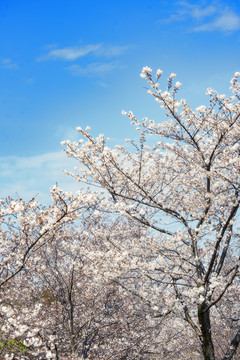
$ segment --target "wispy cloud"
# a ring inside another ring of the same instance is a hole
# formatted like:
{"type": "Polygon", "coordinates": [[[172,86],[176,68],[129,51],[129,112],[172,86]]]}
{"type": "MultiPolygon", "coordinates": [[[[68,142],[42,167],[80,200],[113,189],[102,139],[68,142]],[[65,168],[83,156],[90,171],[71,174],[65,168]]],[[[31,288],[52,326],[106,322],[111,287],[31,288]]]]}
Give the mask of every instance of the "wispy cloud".
{"type": "Polygon", "coordinates": [[[114,57],[123,55],[123,54],[128,50],[133,46],[123,46],[111,45],[107,45],[103,46],[103,45],[96,51],[96,55],[99,56],[114,57]]]}
{"type": "Polygon", "coordinates": [[[34,84],[35,80],[34,78],[28,77],[24,77],[23,79],[25,83],[30,84],[34,84]]]}
{"type": "Polygon", "coordinates": [[[56,48],[52,49],[45,55],[38,57],[36,61],[56,60],[73,61],[88,55],[92,55],[96,57],[102,57],[100,56],[109,57],[113,57],[122,55],[129,47],[129,46],[104,45],[100,44],[91,44],[93,45],[80,46],[76,46],[60,48],[56,48]]]}
{"type": "Polygon", "coordinates": [[[109,61],[110,59],[117,58],[125,53],[131,46],[110,45],[96,44],[91,44],[84,46],[76,46],[60,48],[56,48],[56,46],[52,45],[48,48],[48,53],[42,56],[37,58],[37,62],[52,60],[59,60],[67,62],[79,62],[83,57],[90,56],[90,62],[86,65],[83,66],[78,63],[75,63],[65,68],[70,72],[72,76],[89,76],[93,75],[102,77],[117,68],[123,67],[119,65],[118,61],[109,61]],[[93,62],[93,58],[100,61],[93,62]]]}
{"type": "Polygon", "coordinates": [[[210,22],[197,27],[192,30],[197,31],[218,31],[229,32],[236,31],[240,29],[240,17],[238,16],[233,12],[228,10],[214,20],[210,22]]]}
{"type": "Polygon", "coordinates": [[[3,58],[1,59],[0,60],[0,67],[6,69],[11,70],[15,70],[19,69],[19,68],[18,64],[14,63],[10,58],[3,58]]]}
{"type": "Polygon", "coordinates": [[[213,3],[206,6],[202,5],[198,3],[196,4],[190,3],[186,1],[181,1],[177,3],[178,8],[176,12],[170,16],[167,20],[167,22],[180,21],[187,23],[188,20],[191,21],[191,31],[198,32],[216,31],[227,32],[231,32],[236,31],[240,29],[240,16],[228,7],[220,3],[213,3]]]}
{"type": "Polygon", "coordinates": [[[215,6],[211,5],[204,7],[202,7],[198,4],[191,4],[185,1],[181,1],[177,3],[178,7],[177,11],[168,18],[167,21],[171,22],[172,21],[184,21],[189,17],[194,19],[199,20],[214,14],[217,12],[217,8],[215,6]]]}
{"type": "Polygon", "coordinates": [[[37,59],[38,61],[53,60],[58,60],[73,61],[77,59],[85,56],[91,53],[95,53],[101,46],[102,45],[86,45],[88,46],[78,47],[79,46],[61,48],[59,49],[54,49],[49,52],[45,55],[38,58],[37,59]]]}
{"type": "Polygon", "coordinates": [[[122,67],[115,63],[91,63],[85,67],[75,64],[68,67],[67,68],[71,73],[74,76],[80,76],[93,75],[102,76],[112,71],[117,68],[122,67]]]}
{"type": "Polygon", "coordinates": [[[50,200],[49,190],[51,186],[55,185],[57,181],[59,186],[65,190],[76,192],[80,186],[69,177],[63,174],[63,170],[66,169],[72,170],[76,163],[72,160],[67,158],[63,152],[59,151],[59,152],[46,153],[41,155],[26,157],[9,156],[7,157],[0,157],[1,179],[0,178],[1,190],[0,197],[14,196],[17,194],[21,197],[27,200],[38,194],[38,200],[45,202],[49,202],[50,200]]]}

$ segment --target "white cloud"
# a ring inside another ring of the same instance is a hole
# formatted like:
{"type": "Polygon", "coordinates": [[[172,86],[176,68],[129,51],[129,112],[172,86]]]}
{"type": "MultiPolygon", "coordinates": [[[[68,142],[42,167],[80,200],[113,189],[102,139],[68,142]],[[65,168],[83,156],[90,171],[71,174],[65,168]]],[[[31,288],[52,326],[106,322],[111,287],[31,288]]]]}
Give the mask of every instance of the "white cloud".
{"type": "Polygon", "coordinates": [[[200,20],[207,17],[217,13],[218,10],[216,6],[210,5],[205,7],[201,7],[199,4],[195,4],[189,3],[186,1],[179,1],[178,3],[177,1],[178,8],[175,13],[171,15],[167,20],[166,18],[166,22],[174,22],[179,21],[177,22],[185,21],[188,19],[200,20]]]}
{"type": "Polygon", "coordinates": [[[86,45],[88,46],[78,47],[76,46],[72,47],[68,47],[57,49],[51,50],[47,55],[40,57],[37,59],[38,61],[51,60],[60,60],[73,61],[77,59],[85,56],[89,54],[89,53],[93,53],[97,51],[101,46],[102,45],[86,45]]]}
{"type": "Polygon", "coordinates": [[[92,44],[94,45],[78,46],[60,48],[56,49],[56,48],[52,49],[45,55],[37,58],[37,61],[56,60],[74,61],[75,60],[83,57],[90,54],[97,57],[102,56],[110,57],[119,56],[123,54],[130,46],[124,46],[108,45],[104,46],[100,44],[92,44]]]}
{"type": "Polygon", "coordinates": [[[90,64],[85,67],[75,64],[68,67],[67,68],[72,74],[74,76],[95,75],[102,76],[110,72],[119,67],[120,66],[115,63],[94,63],[90,64]]]}
{"type": "Polygon", "coordinates": [[[37,194],[38,194],[37,198],[45,203],[49,203],[50,199],[50,195],[49,191],[50,187],[58,183],[59,186],[65,190],[76,192],[81,186],[70,177],[63,174],[63,170],[66,169],[71,171],[77,162],[67,158],[65,154],[61,151],[58,152],[46,153],[41,155],[26,157],[11,156],[7,157],[0,157],[1,179],[1,197],[14,196],[17,194],[27,201],[37,194]]]}
{"type": "Polygon", "coordinates": [[[214,31],[231,32],[236,31],[240,29],[240,16],[239,16],[227,6],[223,6],[220,2],[216,4],[216,2],[207,6],[203,6],[199,3],[195,4],[190,3],[186,1],[181,1],[177,3],[179,7],[175,14],[172,14],[167,20],[167,22],[177,21],[181,21],[187,23],[188,20],[192,20],[195,24],[195,28],[191,22],[191,26],[193,26],[192,31],[198,32],[202,31],[214,31]]]}
{"type": "Polygon", "coordinates": [[[240,29],[240,17],[231,11],[227,11],[215,19],[214,21],[207,23],[195,28],[194,31],[216,31],[231,32],[240,29]]]}
{"type": "MultiPolygon", "coordinates": [[[[95,76],[102,77],[117,68],[123,67],[116,62],[110,61],[106,63],[106,59],[119,57],[127,51],[131,46],[108,45],[96,44],[91,45],[81,46],[77,46],[61,48],[56,48],[56,45],[47,46],[48,52],[46,55],[39,57],[35,60],[39,61],[56,60],[54,61],[60,60],[70,62],[75,62],[79,59],[88,55],[97,59],[102,61],[91,62],[84,66],[75,63],[65,68],[70,72],[72,76],[95,76]]],[[[99,86],[107,86],[106,84],[102,85],[99,86]]]]}
{"type": "Polygon", "coordinates": [[[206,7],[202,7],[198,4],[199,5],[193,4],[191,4],[185,1],[182,1],[178,4],[183,7],[179,10],[179,14],[183,16],[185,15],[189,15],[194,18],[197,19],[201,19],[209,16],[217,12],[217,8],[216,7],[211,5],[206,7]]]}
{"type": "Polygon", "coordinates": [[[126,52],[130,47],[131,46],[119,46],[105,45],[107,46],[102,46],[96,51],[96,55],[102,56],[111,57],[119,56],[126,52]]]}
{"type": "Polygon", "coordinates": [[[25,83],[30,84],[34,84],[35,80],[34,78],[28,77],[24,77],[23,79],[25,83]]]}
{"type": "Polygon", "coordinates": [[[10,70],[15,70],[19,69],[19,67],[16,63],[12,62],[13,61],[9,58],[4,58],[0,59],[0,66],[3,68],[10,70]]]}

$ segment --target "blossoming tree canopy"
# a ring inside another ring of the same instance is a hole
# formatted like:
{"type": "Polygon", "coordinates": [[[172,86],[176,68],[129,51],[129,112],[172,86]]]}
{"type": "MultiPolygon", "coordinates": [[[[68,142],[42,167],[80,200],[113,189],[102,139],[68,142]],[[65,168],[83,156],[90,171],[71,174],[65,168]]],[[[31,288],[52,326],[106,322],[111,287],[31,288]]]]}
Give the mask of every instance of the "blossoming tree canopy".
{"type": "Polygon", "coordinates": [[[144,67],[140,76],[147,81],[149,87],[148,94],[154,97],[166,114],[164,121],[158,122],[144,118],[140,120],[131,112],[122,111],[140,134],[138,142],[127,139],[133,146],[133,151],[129,150],[129,146],[115,146],[114,150],[107,146],[108,139],[101,134],[96,139],[91,136],[89,127],[85,129],[77,128],[82,137],[78,142],[64,142],[66,154],[78,160],[81,167],[74,173],[69,173],[78,181],[89,184],[91,190],[95,185],[97,190],[92,191],[94,216],[98,217],[103,213],[108,214],[110,220],[117,217],[127,219],[134,226],[139,226],[145,230],[136,238],[129,238],[126,228],[120,235],[115,231],[98,235],[111,251],[102,256],[102,260],[105,264],[103,276],[107,279],[117,279],[119,285],[133,292],[156,311],[156,316],[165,316],[172,314],[178,319],[180,328],[184,331],[184,326],[191,330],[200,344],[202,355],[205,360],[223,359],[234,359],[240,341],[239,286],[239,245],[238,224],[240,173],[240,86],[238,79],[240,73],[236,72],[230,86],[231,96],[227,97],[209,88],[207,92],[209,99],[209,107],[201,105],[193,111],[184,99],[178,100],[178,94],[181,83],[175,80],[176,74],[172,73],[168,79],[166,91],[162,91],[160,85],[163,70],[157,70],[155,79],[152,74],[152,69],[144,67]],[[222,336],[220,350],[217,344],[221,335],[221,329],[227,329],[227,336],[222,336]],[[155,143],[148,141],[150,135],[154,135],[155,143]],[[142,283],[130,281],[133,277],[140,279],[142,283]],[[121,262],[114,262],[114,258],[121,258],[121,262]]]}
{"type": "Polygon", "coordinates": [[[140,120],[130,111],[123,111],[139,135],[139,141],[127,139],[126,146],[108,147],[108,139],[102,133],[94,139],[88,126],[85,130],[77,128],[81,138],[78,142],[64,141],[66,155],[79,161],[79,167],[69,174],[84,185],[75,195],[55,187],[51,188],[52,204],[46,208],[34,198],[28,202],[11,198],[0,200],[0,295],[0,357],[7,359],[77,359],[99,359],[190,360],[235,360],[239,358],[240,326],[239,236],[240,136],[240,88],[237,72],[231,81],[230,98],[208,88],[209,105],[192,110],[185,100],[177,98],[181,85],[173,72],[168,78],[166,90],[161,90],[162,70],[157,70],[155,79],[149,67],[144,67],[140,76],[148,83],[148,92],[160,105],[166,116],[159,122],[145,118],[140,120]]]}

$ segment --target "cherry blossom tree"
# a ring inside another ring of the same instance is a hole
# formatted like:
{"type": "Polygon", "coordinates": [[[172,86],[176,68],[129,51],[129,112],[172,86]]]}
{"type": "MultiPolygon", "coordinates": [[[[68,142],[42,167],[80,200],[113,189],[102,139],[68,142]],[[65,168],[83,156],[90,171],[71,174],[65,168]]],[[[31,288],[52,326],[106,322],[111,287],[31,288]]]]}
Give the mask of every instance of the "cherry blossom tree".
{"type": "Polygon", "coordinates": [[[209,107],[201,106],[193,111],[183,99],[177,99],[181,82],[174,82],[175,74],[170,74],[166,91],[161,91],[159,84],[163,73],[159,69],[154,80],[151,68],[144,67],[141,76],[148,82],[148,92],[161,106],[166,118],[159,123],[145,118],[138,120],[131,111],[125,112],[139,135],[139,141],[127,139],[126,147],[117,145],[112,149],[107,145],[108,139],[101,134],[96,138],[91,137],[90,128],[77,128],[82,138],[77,142],[64,141],[66,154],[80,162],[80,168],[70,174],[85,187],[75,195],[52,188],[52,205],[46,207],[38,203],[35,198],[28,202],[18,199],[1,200],[0,219],[0,320],[0,355],[5,359],[64,359],[158,360],[162,359],[221,360],[237,359],[239,355],[240,329],[239,236],[240,105],[238,73],[232,78],[229,98],[208,88],[209,107]]]}
{"type": "Polygon", "coordinates": [[[1,251],[0,270],[0,288],[22,271],[29,260],[37,250],[53,238],[58,231],[64,224],[73,222],[77,218],[84,212],[87,206],[87,196],[75,198],[71,193],[65,193],[56,187],[53,187],[51,191],[52,199],[52,205],[48,207],[43,206],[34,198],[28,202],[21,199],[17,199],[9,198],[5,200],[1,198],[0,221],[0,247],[1,251]]]}
{"type": "Polygon", "coordinates": [[[139,120],[131,111],[122,113],[127,116],[139,134],[139,141],[129,140],[125,147],[117,145],[112,149],[107,146],[108,139],[101,135],[94,139],[90,134],[90,127],[85,130],[77,128],[82,138],[77,142],[64,141],[66,154],[78,160],[81,167],[71,174],[77,181],[89,184],[94,200],[94,216],[105,213],[111,218],[128,219],[132,225],[118,232],[114,231],[99,232],[98,236],[107,249],[104,254],[96,252],[92,260],[98,276],[115,282],[122,288],[138,297],[154,311],[159,318],[168,315],[172,317],[172,329],[168,339],[164,339],[169,345],[171,355],[165,354],[164,358],[168,359],[176,358],[171,354],[177,353],[179,344],[176,340],[178,332],[195,341],[199,359],[210,360],[220,359],[225,360],[236,359],[240,336],[239,291],[239,242],[238,227],[240,172],[240,85],[237,79],[240,73],[236,73],[231,81],[230,96],[221,95],[211,89],[206,90],[210,100],[208,107],[201,105],[193,111],[184,99],[176,99],[182,83],[174,81],[176,74],[171,74],[168,80],[166,91],[162,91],[159,84],[162,76],[162,71],[158,69],[155,80],[149,67],[144,67],[141,76],[147,80],[149,88],[148,92],[160,105],[165,112],[165,120],[158,122],[145,118],[139,120]],[[129,235],[130,227],[141,226],[140,235],[136,237],[129,235]],[[133,150],[129,148],[129,143],[133,146],[133,150]]]}
{"type": "MultiPolygon", "coordinates": [[[[141,298],[134,293],[127,293],[123,287],[119,287],[117,279],[108,281],[103,277],[99,276],[99,270],[94,259],[104,258],[111,249],[102,240],[100,234],[104,232],[118,233],[120,224],[123,233],[135,237],[139,236],[139,230],[135,227],[130,230],[128,224],[110,223],[108,230],[104,222],[91,217],[74,226],[67,223],[55,234],[53,238],[38,250],[37,256],[31,256],[28,262],[28,266],[5,284],[4,299],[1,311],[4,322],[2,329],[5,341],[2,353],[15,359],[133,359],[137,358],[148,359],[163,355],[166,350],[166,346],[161,345],[165,330],[164,326],[165,316],[158,317],[148,304],[144,303],[141,298]],[[11,347],[7,339],[11,339],[11,347]]],[[[134,277],[130,281],[138,282],[138,278],[134,277]]],[[[172,321],[168,315],[167,322],[172,321]]]]}
{"type": "MultiPolygon", "coordinates": [[[[1,251],[0,266],[0,316],[1,320],[0,325],[0,353],[13,358],[14,353],[28,353],[28,343],[32,350],[32,344],[38,348],[42,343],[38,336],[34,336],[38,333],[37,324],[42,304],[33,296],[36,279],[33,275],[34,265],[42,263],[41,250],[53,241],[59,232],[66,226],[68,226],[84,214],[88,207],[88,195],[74,196],[70,193],[65,193],[55,186],[51,189],[52,201],[52,205],[46,207],[37,202],[35,198],[28,202],[18,199],[9,198],[5,200],[1,199],[0,220],[0,247],[1,251]],[[27,342],[25,338],[30,338],[27,342]]],[[[31,353],[31,359],[41,357],[37,351],[31,353]]],[[[51,351],[45,347],[46,353],[51,351]]]]}
{"type": "MultiPolygon", "coordinates": [[[[85,359],[92,358],[106,359],[133,358],[137,355],[149,352],[149,345],[152,341],[154,336],[162,329],[162,321],[155,321],[152,325],[146,317],[150,310],[143,309],[143,305],[139,298],[130,293],[127,297],[124,291],[120,291],[118,283],[99,278],[96,263],[91,260],[95,255],[104,256],[108,250],[101,242],[96,234],[96,229],[102,228],[100,220],[94,227],[92,220],[79,224],[77,228],[69,227],[63,230],[41,253],[41,264],[37,266],[34,275],[36,287],[34,292],[39,294],[42,299],[41,318],[39,322],[40,332],[54,340],[53,355],[60,359],[85,359]]],[[[114,231],[114,224],[111,230],[114,231]]]]}

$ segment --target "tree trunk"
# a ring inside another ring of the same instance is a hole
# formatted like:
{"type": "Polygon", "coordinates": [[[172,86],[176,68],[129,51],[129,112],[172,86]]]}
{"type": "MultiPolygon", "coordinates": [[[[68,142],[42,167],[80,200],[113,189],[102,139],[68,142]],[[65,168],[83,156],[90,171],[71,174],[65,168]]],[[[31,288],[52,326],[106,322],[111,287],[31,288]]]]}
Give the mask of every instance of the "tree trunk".
{"type": "Polygon", "coordinates": [[[203,310],[207,308],[206,307],[205,301],[204,303],[198,306],[198,318],[201,331],[201,333],[202,343],[201,343],[204,360],[215,360],[214,347],[212,341],[211,329],[210,314],[209,310],[205,311],[203,310]]]}

